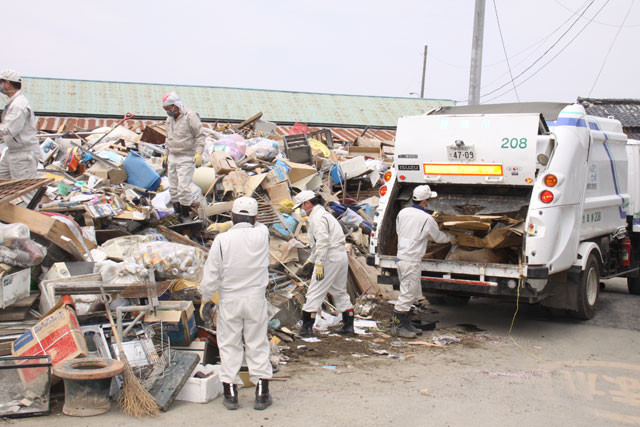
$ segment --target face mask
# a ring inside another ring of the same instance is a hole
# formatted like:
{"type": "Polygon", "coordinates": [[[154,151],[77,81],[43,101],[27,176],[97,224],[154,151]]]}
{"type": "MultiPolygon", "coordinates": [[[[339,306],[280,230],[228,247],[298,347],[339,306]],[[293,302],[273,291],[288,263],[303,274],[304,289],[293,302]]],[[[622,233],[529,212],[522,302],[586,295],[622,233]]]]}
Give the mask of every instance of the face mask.
{"type": "Polygon", "coordinates": [[[5,88],[0,83],[0,93],[4,95],[7,95],[7,92],[5,88]]]}
{"type": "Polygon", "coordinates": [[[172,110],[165,110],[167,114],[170,117],[174,117],[175,119],[176,113],[176,112],[172,110]]]}

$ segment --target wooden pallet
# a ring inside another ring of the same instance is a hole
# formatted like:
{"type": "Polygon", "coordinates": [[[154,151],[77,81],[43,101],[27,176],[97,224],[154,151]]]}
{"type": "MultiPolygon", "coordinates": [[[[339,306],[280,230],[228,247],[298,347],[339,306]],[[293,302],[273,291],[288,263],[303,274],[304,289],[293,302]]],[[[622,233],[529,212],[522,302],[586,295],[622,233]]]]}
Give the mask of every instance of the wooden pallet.
{"type": "Polygon", "coordinates": [[[0,206],[4,205],[22,196],[38,189],[43,186],[48,185],[55,180],[52,178],[28,178],[26,179],[18,179],[0,180],[0,206]]]}

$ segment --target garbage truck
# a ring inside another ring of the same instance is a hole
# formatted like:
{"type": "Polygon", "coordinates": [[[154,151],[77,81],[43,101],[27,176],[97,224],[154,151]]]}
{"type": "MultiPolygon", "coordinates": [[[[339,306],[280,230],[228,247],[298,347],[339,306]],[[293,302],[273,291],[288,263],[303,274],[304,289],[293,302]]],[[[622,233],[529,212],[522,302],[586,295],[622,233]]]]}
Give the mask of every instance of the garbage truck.
{"type": "Polygon", "coordinates": [[[410,203],[415,186],[427,184],[439,195],[427,205],[442,228],[456,236],[456,245],[430,243],[422,260],[421,281],[424,295],[432,302],[464,304],[472,297],[487,297],[517,300],[563,310],[580,319],[591,319],[595,314],[602,280],[625,276],[630,294],[640,294],[640,142],[627,138],[618,120],[587,115],[582,104],[542,103],[443,107],[419,116],[402,117],[398,120],[393,167],[385,174],[371,234],[368,264],[379,267],[378,283],[399,286],[396,263],[397,237],[395,225],[398,212],[410,203]]]}

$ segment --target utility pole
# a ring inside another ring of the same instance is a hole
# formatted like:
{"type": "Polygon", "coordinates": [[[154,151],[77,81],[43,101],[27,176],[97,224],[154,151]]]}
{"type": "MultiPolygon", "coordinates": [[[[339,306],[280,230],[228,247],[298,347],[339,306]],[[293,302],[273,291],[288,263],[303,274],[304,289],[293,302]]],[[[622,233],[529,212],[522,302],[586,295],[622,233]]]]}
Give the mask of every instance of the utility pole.
{"type": "Polygon", "coordinates": [[[480,103],[481,74],[483,42],[485,7],[485,0],[476,0],[475,3],[474,22],[472,42],[472,49],[471,60],[468,105],[476,105],[480,103]]]}
{"type": "Polygon", "coordinates": [[[425,83],[426,67],[427,57],[428,45],[425,45],[424,50],[423,66],[422,81],[421,87],[420,98],[424,98],[424,89],[425,83]]]}

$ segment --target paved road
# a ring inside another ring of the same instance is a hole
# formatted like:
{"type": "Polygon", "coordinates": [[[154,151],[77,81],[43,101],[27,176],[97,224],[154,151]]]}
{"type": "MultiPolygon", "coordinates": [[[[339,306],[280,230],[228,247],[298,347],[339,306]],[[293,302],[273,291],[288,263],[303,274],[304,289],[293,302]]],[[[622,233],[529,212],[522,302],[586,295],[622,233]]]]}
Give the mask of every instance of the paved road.
{"type": "MultiPolygon", "coordinates": [[[[562,317],[550,318],[547,311],[539,307],[521,307],[510,339],[508,332],[514,310],[514,305],[490,300],[472,300],[467,307],[439,309],[439,331],[450,331],[462,338],[462,342],[442,348],[403,349],[406,360],[388,359],[377,355],[358,360],[348,355],[336,356],[334,360],[320,361],[319,367],[303,362],[285,366],[279,374],[291,376],[288,381],[272,383],[275,404],[265,412],[252,410],[253,389],[241,389],[241,410],[231,412],[223,409],[219,398],[205,405],[178,402],[157,419],[145,420],[145,425],[200,426],[222,425],[253,426],[573,426],[640,425],[640,297],[627,295],[624,281],[617,279],[608,282],[601,296],[601,308],[593,320],[584,322],[562,317]],[[465,334],[456,331],[457,324],[472,324],[487,331],[465,334]],[[323,369],[321,364],[335,364],[336,370],[323,369]]],[[[44,425],[48,427],[141,425],[137,421],[125,418],[116,407],[109,414],[89,419],[70,418],[60,415],[18,421],[17,425],[44,425]]]]}

